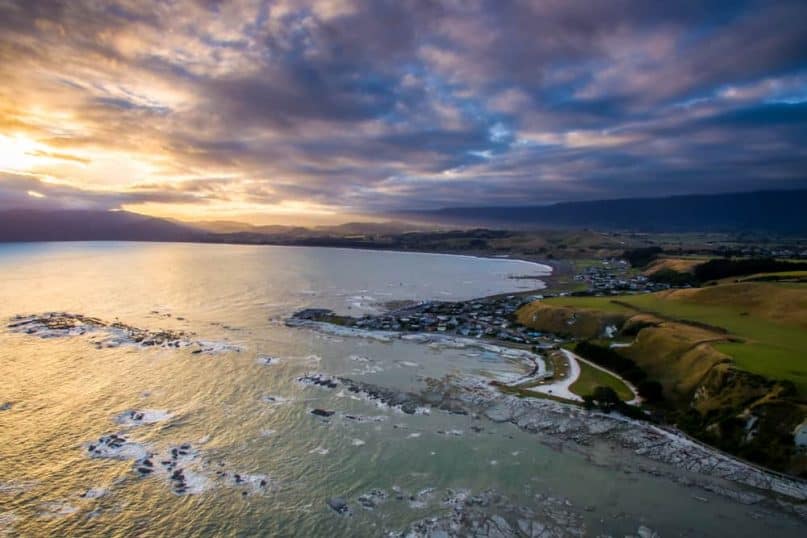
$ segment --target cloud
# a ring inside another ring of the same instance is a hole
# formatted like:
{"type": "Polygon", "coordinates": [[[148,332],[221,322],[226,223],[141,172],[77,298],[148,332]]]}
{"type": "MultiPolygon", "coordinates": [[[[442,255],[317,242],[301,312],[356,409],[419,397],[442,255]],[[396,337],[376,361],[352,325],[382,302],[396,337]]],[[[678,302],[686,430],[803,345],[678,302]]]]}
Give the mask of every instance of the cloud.
{"type": "Polygon", "coordinates": [[[186,214],[242,208],[255,213],[295,209],[328,212],[380,211],[448,205],[526,204],[557,200],[807,186],[807,157],[803,143],[807,121],[807,35],[799,22],[807,18],[807,9],[801,1],[696,2],[687,0],[663,5],[639,0],[531,2],[401,0],[397,2],[361,2],[349,0],[113,1],[8,0],[0,5],[0,134],[18,145],[0,150],[0,203],[4,206],[141,207],[186,214]]]}

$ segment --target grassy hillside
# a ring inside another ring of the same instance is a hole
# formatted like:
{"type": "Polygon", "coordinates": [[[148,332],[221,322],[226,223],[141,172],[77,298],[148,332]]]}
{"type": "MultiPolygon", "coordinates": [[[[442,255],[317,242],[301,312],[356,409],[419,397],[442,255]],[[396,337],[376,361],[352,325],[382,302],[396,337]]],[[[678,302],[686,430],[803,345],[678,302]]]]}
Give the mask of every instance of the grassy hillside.
{"type": "MultiPolygon", "coordinates": [[[[807,394],[807,286],[800,284],[746,282],[701,288],[676,290],[652,294],[612,297],[562,297],[545,300],[541,308],[556,307],[567,309],[584,309],[590,318],[595,310],[608,313],[608,319],[620,314],[626,316],[640,312],[657,316],[666,323],[675,323],[675,327],[661,328],[642,335],[630,353],[639,362],[645,352],[666,364],[670,355],[680,356],[686,344],[709,342],[714,351],[732,358],[737,367],[771,378],[793,381],[803,395],[807,394]],[[699,334],[693,329],[703,329],[699,334]]],[[[701,354],[714,355],[711,351],[699,350],[701,354]]]]}
{"type": "Polygon", "coordinates": [[[634,397],[633,391],[621,380],[613,375],[592,366],[582,361],[578,361],[581,370],[580,375],[577,380],[569,387],[571,391],[578,395],[582,396],[591,395],[594,391],[596,387],[603,386],[612,388],[623,401],[631,401],[634,397]]]}
{"type": "Polygon", "coordinates": [[[776,469],[807,477],[807,453],[793,445],[794,433],[807,418],[807,285],[790,283],[742,282],[692,289],[682,289],[652,294],[602,297],[558,297],[525,306],[517,314],[521,322],[536,329],[570,335],[585,342],[592,353],[599,348],[633,363],[647,379],[662,384],[664,397],[656,406],[670,420],[689,433],[724,450],[776,469]],[[631,340],[630,345],[609,350],[608,343],[601,343],[605,326],[618,322],[620,341],[631,340]]]}
{"type": "Polygon", "coordinates": [[[697,265],[707,261],[709,257],[661,257],[652,262],[643,270],[643,274],[649,276],[660,272],[666,270],[674,271],[682,273],[691,273],[697,265]]]}

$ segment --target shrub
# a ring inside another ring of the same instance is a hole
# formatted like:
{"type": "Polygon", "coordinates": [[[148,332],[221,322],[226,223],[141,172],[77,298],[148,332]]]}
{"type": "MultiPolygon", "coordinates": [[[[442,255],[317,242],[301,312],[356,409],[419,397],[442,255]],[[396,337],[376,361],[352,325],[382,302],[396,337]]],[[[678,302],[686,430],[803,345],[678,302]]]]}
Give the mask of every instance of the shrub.
{"type": "Polygon", "coordinates": [[[649,403],[656,403],[662,401],[664,398],[662,385],[658,381],[644,380],[637,385],[638,394],[649,403]]]}
{"type": "Polygon", "coordinates": [[[657,258],[663,251],[661,247],[655,246],[651,247],[644,247],[623,251],[623,257],[629,262],[632,267],[644,267],[657,258]]]}
{"type": "Polygon", "coordinates": [[[714,259],[699,265],[694,268],[695,277],[701,281],[717,280],[730,277],[749,275],[757,273],[792,271],[807,269],[807,262],[790,262],[777,260],[773,258],[761,258],[739,259],[721,258],[723,259],[714,259]]]}

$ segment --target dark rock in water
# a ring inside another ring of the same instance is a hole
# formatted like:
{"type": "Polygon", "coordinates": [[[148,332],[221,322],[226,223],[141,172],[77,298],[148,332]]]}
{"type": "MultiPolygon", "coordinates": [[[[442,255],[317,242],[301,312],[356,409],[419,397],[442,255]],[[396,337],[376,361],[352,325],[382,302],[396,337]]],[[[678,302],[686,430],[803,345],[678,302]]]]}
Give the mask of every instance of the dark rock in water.
{"type": "Polygon", "coordinates": [[[311,414],[316,416],[325,417],[329,417],[335,414],[335,412],[316,408],[311,411],[311,414]]]}
{"type": "Polygon", "coordinates": [[[314,385],[326,388],[333,389],[338,386],[338,380],[326,374],[318,373],[311,373],[298,377],[297,381],[302,384],[309,385],[314,385]]]}
{"type": "Polygon", "coordinates": [[[417,410],[418,406],[415,402],[409,401],[407,401],[401,405],[401,410],[405,413],[410,414],[414,414],[417,410]]]}
{"type": "Polygon", "coordinates": [[[347,503],[343,498],[335,497],[328,499],[327,503],[330,508],[339,514],[344,515],[350,515],[350,509],[347,503]]]}
{"type": "Polygon", "coordinates": [[[166,330],[150,330],[136,327],[120,322],[106,322],[100,319],[78,314],[63,312],[53,312],[44,314],[21,317],[8,327],[13,331],[38,336],[42,338],[67,337],[93,333],[92,341],[96,348],[115,347],[125,344],[134,344],[146,347],[159,347],[176,349],[192,345],[198,346],[192,353],[231,351],[239,352],[241,348],[237,345],[221,342],[214,346],[205,346],[200,342],[192,339],[193,334],[182,331],[166,330]]]}
{"type": "Polygon", "coordinates": [[[151,468],[145,467],[138,467],[137,470],[140,473],[146,475],[144,474],[149,474],[153,471],[151,468]]]}
{"type": "Polygon", "coordinates": [[[318,321],[328,317],[332,315],[333,311],[328,309],[320,308],[308,308],[294,313],[292,317],[297,320],[318,321]]]}
{"type": "Polygon", "coordinates": [[[414,414],[425,403],[421,397],[413,393],[402,392],[397,390],[350,379],[350,378],[338,377],[336,381],[343,384],[349,392],[363,396],[370,400],[376,401],[392,407],[397,408],[408,414],[414,414]]]}
{"type": "Polygon", "coordinates": [[[13,402],[5,402],[2,404],[0,404],[0,411],[5,411],[11,409],[13,405],[13,402]]]}
{"type": "Polygon", "coordinates": [[[386,491],[378,489],[374,489],[357,497],[357,502],[364,508],[368,510],[372,510],[387,500],[388,496],[386,491]]]}

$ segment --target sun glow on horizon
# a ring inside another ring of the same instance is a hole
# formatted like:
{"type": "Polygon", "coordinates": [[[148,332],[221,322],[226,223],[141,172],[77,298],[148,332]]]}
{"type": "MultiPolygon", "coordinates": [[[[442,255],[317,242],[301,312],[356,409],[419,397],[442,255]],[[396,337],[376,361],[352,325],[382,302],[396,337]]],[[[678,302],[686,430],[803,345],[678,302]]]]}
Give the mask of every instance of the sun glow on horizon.
{"type": "Polygon", "coordinates": [[[11,172],[23,172],[28,171],[36,165],[38,159],[36,153],[42,150],[42,146],[33,140],[27,137],[18,134],[13,136],[0,134],[0,170],[11,172]]]}

